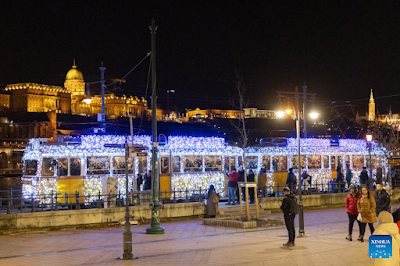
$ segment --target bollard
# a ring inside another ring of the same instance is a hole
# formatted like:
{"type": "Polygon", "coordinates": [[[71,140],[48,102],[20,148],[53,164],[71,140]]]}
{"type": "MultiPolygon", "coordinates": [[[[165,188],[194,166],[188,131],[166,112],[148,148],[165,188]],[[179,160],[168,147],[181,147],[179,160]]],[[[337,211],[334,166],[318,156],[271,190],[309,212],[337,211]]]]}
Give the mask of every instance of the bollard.
{"type": "MultiPolygon", "coordinates": [[[[20,203],[20,208],[22,214],[23,211],[23,201],[22,192],[21,190],[20,203]]],[[[1,205],[1,199],[0,201],[0,207],[1,205]]]]}
{"type": "Polygon", "coordinates": [[[54,204],[53,191],[52,189],[51,194],[51,211],[53,211],[54,204]]]}
{"type": "Polygon", "coordinates": [[[110,207],[110,203],[111,195],[110,192],[107,200],[107,204],[109,204],[106,206],[110,207]]]}
{"type": "Polygon", "coordinates": [[[200,186],[199,191],[199,202],[202,202],[202,190],[200,186]]]}
{"type": "Polygon", "coordinates": [[[31,194],[31,206],[32,204],[31,208],[31,212],[35,212],[35,209],[34,196],[35,195],[31,194]]]}
{"type": "Polygon", "coordinates": [[[174,187],[173,194],[173,198],[175,204],[176,202],[176,192],[174,187]]]}
{"type": "Polygon", "coordinates": [[[68,195],[65,191],[65,198],[64,196],[66,206],[68,207],[66,208],[69,208],[69,204],[68,195]]]}
{"type": "Polygon", "coordinates": [[[188,198],[188,188],[186,188],[185,195],[185,202],[187,203],[189,201],[188,198]]]}
{"type": "Polygon", "coordinates": [[[10,194],[11,206],[12,209],[13,203],[13,189],[11,186],[10,190],[10,194]]]}
{"type": "Polygon", "coordinates": [[[55,211],[58,211],[58,196],[56,192],[55,197],[55,211]]]}
{"type": "Polygon", "coordinates": [[[100,190],[98,194],[97,207],[100,208],[101,208],[101,200],[100,202],[101,198],[101,193],[100,190]]]}
{"type": "Polygon", "coordinates": [[[80,209],[79,194],[78,190],[77,192],[76,190],[75,196],[76,206],[75,204],[75,209],[78,210],[80,209]]]}
{"type": "Polygon", "coordinates": [[[7,214],[11,214],[11,198],[9,194],[8,199],[7,210],[7,214]]]}

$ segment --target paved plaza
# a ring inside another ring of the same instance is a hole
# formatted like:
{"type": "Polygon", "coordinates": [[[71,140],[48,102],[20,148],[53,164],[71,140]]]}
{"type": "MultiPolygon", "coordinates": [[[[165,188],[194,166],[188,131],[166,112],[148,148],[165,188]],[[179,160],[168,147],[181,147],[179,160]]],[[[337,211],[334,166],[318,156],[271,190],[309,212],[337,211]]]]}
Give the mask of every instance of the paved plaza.
{"type": "MultiPolygon", "coordinates": [[[[246,230],[204,226],[200,220],[170,223],[162,223],[166,230],[164,235],[145,235],[146,225],[133,226],[133,253],[140,258],[134,261],[121,261],[115,259],[122,255],[122,227],[100,229],[49,231],[0,236],[0,265],[113,265],[169,265],[173,264],[188,265],[330,265],[373,265],[372,261],[368,256],[368,242],[360,243],[356,241],[348,242],[344,239],[347,234],[347,215],[344,209],[308,211],[305,214],[306,238],[296,239],[296,246],[290,249],[282,246],[287,240],[287,232],[285,227],[280,227],[264,229],[246,230]]],[[[358,236],[358,228],[356,224],[354,238],[358,236]]],[[[271,216],[281,216],[281,214],[274,214],[271,216]]]]}

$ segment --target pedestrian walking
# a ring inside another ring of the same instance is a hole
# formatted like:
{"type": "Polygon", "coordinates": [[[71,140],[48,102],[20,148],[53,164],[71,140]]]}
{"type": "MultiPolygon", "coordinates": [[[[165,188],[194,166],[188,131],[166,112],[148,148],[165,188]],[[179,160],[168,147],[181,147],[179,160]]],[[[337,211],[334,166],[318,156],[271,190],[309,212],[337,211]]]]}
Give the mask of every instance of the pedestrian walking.
{"type": "Polygon", "coordinates": [[[261,196],[264,197],[266,196],[267,180],[266,170],[263,168],[262,167],[258,176],[257,184],[258,190],[261,196]]]}
{"type": "Polygon", "coordinates": [[[374,197],[372,196],[366,187],[363,187],[361,192],[361,196],[357,203],[357,209],[360,217],[356,218],[360,221],[360,237],[356,240],[363,242],[364,240],[364,236],[366,228],[367,223],[368,224],[370,229],[371,234],[373,234],[374,230],[374,228],[373,223],[376,222],[376,212],[375,214],[376,205],[374,197]]]}
{"type": "Polygon", "coordinates": [[[347,187],[350,188],[352,180],[353,175],[349,164],[346,164],[346,171],[345,178],[347,183],[347,187]]]}
{"type": "Polygon", "coordinates": [[[399,257],[400,239],[399,230],[397,226],[394,222],[392,215],[386,211],[381,211],[378,217],[379,224],[378,228],[374,231],[373,235],[390,235],[392,238],[392,258],[381,258],[383,259],[377,258],[373,260],[376,266],[399,266],[399,257]]]}
{"type": "Polygon", "coordinates": [[[293,168],[289,168],[289,171],[287,177],[286,183],[286,187],[289,187],[291,192],[294,192],[296,187],[297,182],[296,177],[293,172],[293,168]]]}
{"type": "Polygon", "coordinates": [[[295,242],[295,231],[294,224],[295,216],[298,212],[298,206],[297,201],[295,197],[291,192],[290,188],[286,186],[283,190],[285,196],[284,197],[282,202],[281,209],[284,215],[285,224],[288,231],[288,233],[289,239],[287,243],[283,244],[284,246],[291,247],[295,245],[294,240],[295,242]]]}
{"type": "Polygon", "coordinates": [[[141,174],[139,173],[138,172],[136,179],[136,191],[140,191],[141,190],[141,186],[143,182],[143,178],[141,174]]]}
{"type": "MultiPolygon", "coordinates": [[[[248,188],[250,200],[250,204],[254,204],[255,200],[255,194],[254,196],[255,192],[254,187],[249,187],[251,188],[248,188]]],[[[248,176],[247,177],[247,181],[250,182],[255,182],[255,175],[253,171],[254,170],[249,170],[248,176]]]]}
{"type": "Polygon", "coordinates": [[[359,177],[360,179],[360,183],[363,185],[367,185],[369,177],[368,178],[368,174],[366,168],[367,167],[363,167],[363,169],[359,177]]]}
{"type": "Polygon", "coordinates": [[[307,172],[307,170],[303,170],[303,172],[301,176],[302,176],[302,182],[303,190],[307,191],[311,184],[311,178],[312,178],[307,172]]]}
{"type": "Polygon", "coordinates": [[[359,232],[360,230],[360,221],[357,220],[358,212],[357,207],[357,203],[360,196],[360,193],[354,185],[351,185],[349,189],[349,193],[346,198],[346,202],[345,207],[346,205],[346,211],[348,215],[349,221],[348,231],[348,235],[346,238],[347,240],[352,241],[352,235],[354,223],[354,221],[357,221],[359,228],[359,232]]]}
{"type": "Polygon", "coordinates": [[[376,204],[376,216],[378,216],[381,211],[389,211],[390,201],[390,197],[386,190],[384,189],[382,184],[380,183],[379,182],[376,186],[375,200],[376,204]]]}
{"type": "Polygon", "coordinates": [[[217,213],[217,208],[219,200],[219,198],[215,190],[215,189],[214,185],[210,185],[210,186],[207,197],[207,216],[210,218],[215,218],[217,213]]]}
{"type": "Polygon", "coordinates": [[[144,176],[144,183],[143,190],[151,190],[152,188],[152,172],[150,169],[144,176]]]}
{"type": "Polygon", "coordinates": [[[236,195],[238,178],[238,174],[235,169],[234,168],[229,176],[229,180],[228,185],[229,189],[228,194],[228,201],[227,205],[236,205],[236,195]]]}

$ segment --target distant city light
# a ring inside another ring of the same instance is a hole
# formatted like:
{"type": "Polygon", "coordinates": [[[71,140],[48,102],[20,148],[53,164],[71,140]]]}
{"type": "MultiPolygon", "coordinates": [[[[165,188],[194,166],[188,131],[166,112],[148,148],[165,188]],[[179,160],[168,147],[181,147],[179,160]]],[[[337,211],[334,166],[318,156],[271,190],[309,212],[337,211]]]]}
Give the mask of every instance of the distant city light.
{"type": "Polygon", "coordinates": [[[317,119],[319,117],[319,113],[314,111],[315,112],[311,112],[309,115],[311,119],[317,119]]]}
{"type": "Polygon", "coordinates": [[[276,115],[278,118],[283,118],[285,115],[286,114],[282,111],[278,111],[277,110],[276,115]]]}

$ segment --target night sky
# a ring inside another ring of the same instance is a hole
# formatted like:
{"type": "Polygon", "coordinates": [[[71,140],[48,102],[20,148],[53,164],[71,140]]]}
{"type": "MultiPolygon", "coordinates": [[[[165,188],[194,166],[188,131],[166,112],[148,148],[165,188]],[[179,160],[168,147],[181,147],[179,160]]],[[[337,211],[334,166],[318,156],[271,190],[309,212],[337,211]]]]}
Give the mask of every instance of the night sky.
{"type": "MultiPolygon", "coordinates": [[[[246,97],[250,102],[250,106],[272,109],[277,107],[276,90],[294,90],[294,86],[307,82],[310,92],[315,92],[320,106],[328,107],[330,102],[349,100],[358,105],[361,112],[365,110],[370,89],[374,88],[379,112],[384,113],[390,103],[394,111],[400,111],[397,103],[400,97],[385,97],[399,93],[400,73],[399,3],[362,1],[308,1],[290,2],[282,1],[221,1],[217,4],[205,1],[156,1],[100,1],[38,1],[10,1],[2,4],[0,15],[0,83],[2,87],[9,83],[29,82],[62,85],[74,58],[86,81],[91,82],[99,80],[99,63],[105,61],[107,84],[114,78],[121,78],[150,51],[150,36],[148,26],[153,16],[158,26],[157,37],[157,67],[160,102],[165,104],[166,90],[176,89],[172,102],[182,108],[210,107],[215,108],[227,106],[230,98],[236,97],[235,84],[235,69],[240,70],[247,85],[246,97]]],[[[127,83],[122,85],[123,91],[116,92],[143,96],[145,92],[149,62],[147,58],[127,79],[127,83]]],[[[99,88],[93,85],[93,94],[99,88]]]]}

